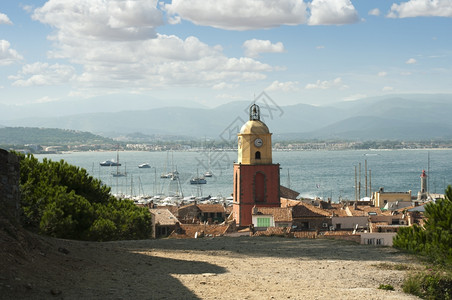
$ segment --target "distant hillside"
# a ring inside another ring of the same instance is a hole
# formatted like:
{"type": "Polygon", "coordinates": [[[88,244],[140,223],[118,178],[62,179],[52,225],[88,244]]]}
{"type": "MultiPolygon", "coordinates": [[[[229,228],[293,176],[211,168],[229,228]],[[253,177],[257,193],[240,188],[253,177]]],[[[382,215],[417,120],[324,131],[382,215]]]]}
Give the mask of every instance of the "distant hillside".
{"type": "Polygon", "coordinates": [[[37,128],[15,127],[5,127],[0,129],[0,144],[9,145],[41,144],[61,145],[82,144],[94,144],[115,143],[112,139],[105,138],[91,133],[72,130],[49,128],[37,128]]]}
{"type": "MultiPolygon", "coordinates": [[[[302,104],[278,107],[261,105],[262,118],[274,134],[274,140],[289,139],[363,139],[367,140],[396,139],[401,140],[450,138],[452,130],[452,95],[395,95],[384,97],[362,99],[351,102],[340,102],[330,106],[317,106],[302,104]]],[[[169,107],[110,113],[106,112],[47,118],[29,118],[17,120],[5,120],[0,123],[9,126],[19,126],[57,128],[86,131],[114,138],[132,136],[158,136],[194,138],[201,138],[235,140],[236,134],[247,119],[249,102],[233,102],[211,109],[203,108],[169,107]]],[[[136,140],[144,141],[143,137],[136,140]]]]}
{"type": "Polygon", "coordinates": [[[354,117],[332,124],[321,129],[305,135],[306,138],[313,138],[321,136],[325,139],[370,140],[382,140],[386,139],[393,140],[412,140],[435,139],[448,139],[452,138],[452,126],[429,122],[420,122],[405,120],[391,119],[376,117],[354,117]]]}

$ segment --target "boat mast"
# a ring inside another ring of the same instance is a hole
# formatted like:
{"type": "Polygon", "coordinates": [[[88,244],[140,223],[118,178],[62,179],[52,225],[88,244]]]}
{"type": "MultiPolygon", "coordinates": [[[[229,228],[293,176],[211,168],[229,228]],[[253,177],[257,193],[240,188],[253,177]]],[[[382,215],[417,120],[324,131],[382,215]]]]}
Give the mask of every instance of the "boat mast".
{"type": "Polygon", "coordinates": [[[290,177],[289,168],[287,171],[288,178],[287,176],[287,186],[290,190],[290,177]]]}

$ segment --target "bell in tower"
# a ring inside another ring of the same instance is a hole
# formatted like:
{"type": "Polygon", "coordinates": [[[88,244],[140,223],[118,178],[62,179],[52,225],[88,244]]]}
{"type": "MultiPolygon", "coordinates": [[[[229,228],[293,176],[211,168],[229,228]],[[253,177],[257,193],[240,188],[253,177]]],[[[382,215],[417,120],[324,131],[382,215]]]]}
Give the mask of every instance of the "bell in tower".
{"type": "Polygon", "coordinates": [[[260,120],[260,109],[258,105],[254,104],[250,106],[250,120],[260,120]]]}

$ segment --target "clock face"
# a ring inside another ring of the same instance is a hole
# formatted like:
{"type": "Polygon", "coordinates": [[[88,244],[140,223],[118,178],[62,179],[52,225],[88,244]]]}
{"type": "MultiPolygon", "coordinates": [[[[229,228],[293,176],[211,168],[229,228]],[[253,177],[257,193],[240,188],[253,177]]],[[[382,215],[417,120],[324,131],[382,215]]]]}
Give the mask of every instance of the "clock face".
{"type": "Polygon", "coordinates": [[[256,147],[260,147],[264,144],[263,143],[262,139],[258,138],[256,139],[255,139],[254,143],[256,147]]]}

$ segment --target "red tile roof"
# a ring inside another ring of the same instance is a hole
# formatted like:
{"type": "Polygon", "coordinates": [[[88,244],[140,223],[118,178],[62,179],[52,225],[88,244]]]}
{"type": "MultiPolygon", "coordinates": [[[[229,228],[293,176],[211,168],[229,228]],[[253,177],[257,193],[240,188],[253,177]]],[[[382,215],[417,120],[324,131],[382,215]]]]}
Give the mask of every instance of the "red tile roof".
{"type": "Polygon", "coordinates": [[[220,213],[224,213],[225,211],[225,207],[221,204],[197,204],[197,207],[204,213],[211,213],[215,212],[215,213],[219,212],[220,213]]]}
{"type": "Polygon", "coordinates": [[[275,222],[292,222],[292,212],[290,208],[269,207],[257,207],[257,214],[268,215],[272,215],[274,219],[275,222]]]}
{"type": "Polygon", "coordinates": [[[300,203],[299,205],[293,207],[292,209],[294,218],[313,217],[327,217],[331,216],[331,214],[324,210],[316,207],[312,205],[304,203],[300,203]]]}
{"type": "Polygon", "coordinates": [[[229,229],[230,225],[219,225],[197,224],[180,224],[181,230],[182,228],[183,233],[179,234],[173,233],[172,232],[171,237],[176,238],[194,238],[196,234],[197,231],[199,237],[202,232],[205,236],[220,236],[225,234],[229,229]]]}
{"type": "Polygon", "coordinates": [[[179,222],[177,218],[167,209],[149,209],[150,213],[153,215],[155,223],[160,225],[169,226],[174,225],[179,222]]]}

